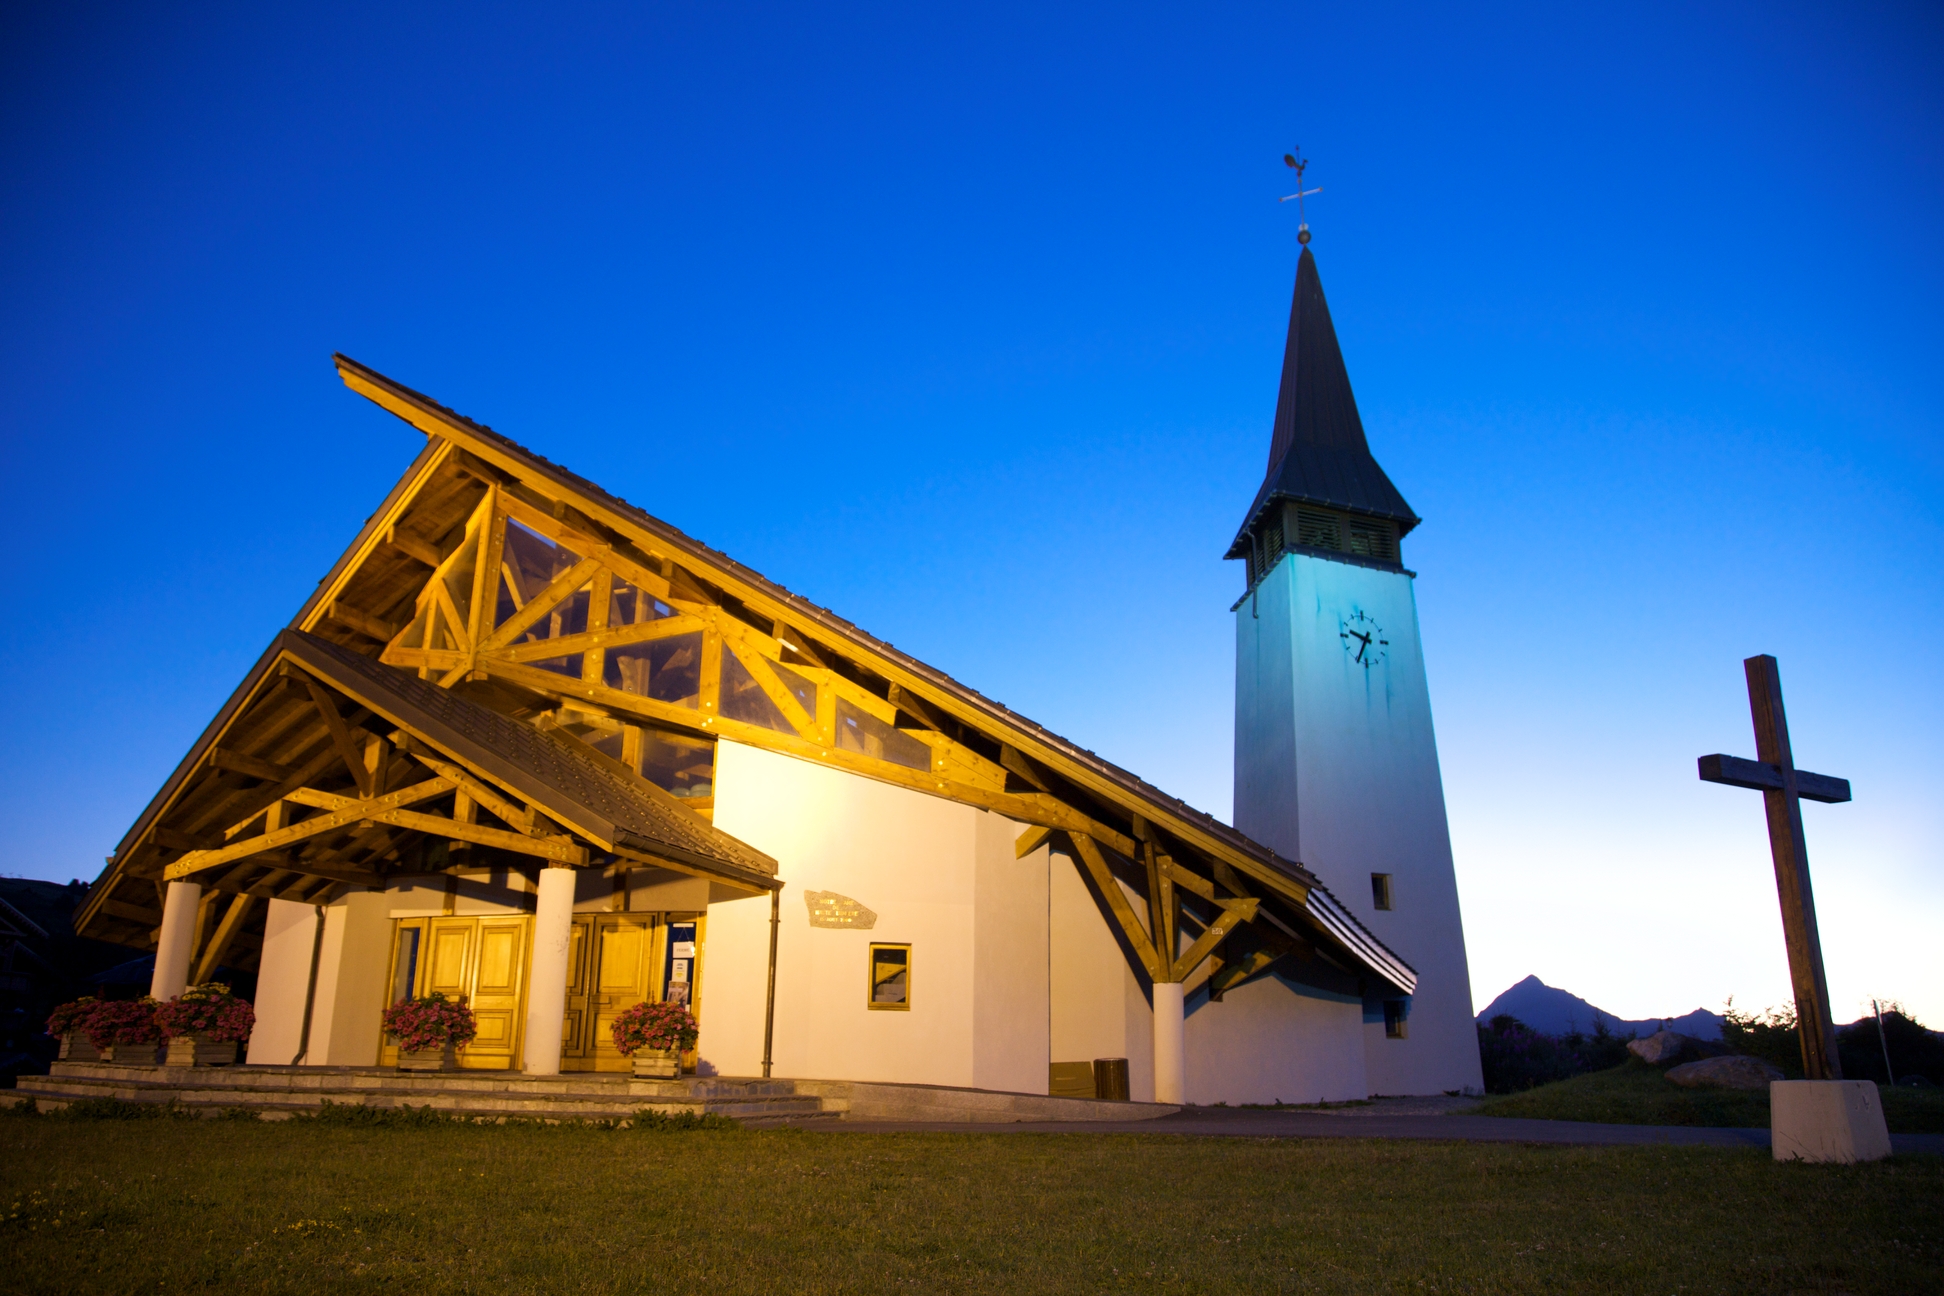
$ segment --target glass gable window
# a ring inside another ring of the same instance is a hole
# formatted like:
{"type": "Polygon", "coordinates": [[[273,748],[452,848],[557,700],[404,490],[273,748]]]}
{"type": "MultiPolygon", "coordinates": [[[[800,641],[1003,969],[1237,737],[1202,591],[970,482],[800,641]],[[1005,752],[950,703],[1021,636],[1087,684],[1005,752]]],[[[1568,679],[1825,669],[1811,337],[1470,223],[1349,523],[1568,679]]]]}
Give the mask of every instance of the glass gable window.
{"type": "Polygon", "coordinates": [[[933,751],[929,745],[876,718],[841,696],[836,701],[836,737],[838,747],[910,768],[930,772],[933,751]]]}
{"type": "Polygon", "coordinates": [[[712,796],[714,745],[708,740],[677,735],[654,729],[643,729],[642,734],[641,775],[649,781],[680,798],[708,798],[712,796]]]}
{"type": "Polygon", "coordinates": [[[608,623],[611,628],[641,624],[675,615],[671,607],[619,576],[612,578],[608,623]]]}
{"type": "Polygon", "coordinates": [[[656,700],[693,708],[699,705],[702,637],[700,632],[692,632],[647,642],[611,648],[605,653],[604,682],[608,687],[656,700]]]}
{"type": "Polygon", "coordinates": [[[794,729],[734,651],[724,651],[722,662],[720,712],[725,717],[780,732],[793,733],[794,729]]]}
{"type": "MultiPolygon", "coordinates": [[[[508,520],[503,550],[495,625],[505,623],[548,588],[554,580],[581,562],[581,556],[515,521],[508,520]]],[[[536,642],[585,632],[587,625],[592,585],[585,585],[542,616],[514,642],[536,642]]]]}
{"type": "Polygon", "coordinates": [[[873,1010],[910,1010],[911,945],[905,944],[871,944],[870,949],[870,970],[868,1007],[873,1010]]]}

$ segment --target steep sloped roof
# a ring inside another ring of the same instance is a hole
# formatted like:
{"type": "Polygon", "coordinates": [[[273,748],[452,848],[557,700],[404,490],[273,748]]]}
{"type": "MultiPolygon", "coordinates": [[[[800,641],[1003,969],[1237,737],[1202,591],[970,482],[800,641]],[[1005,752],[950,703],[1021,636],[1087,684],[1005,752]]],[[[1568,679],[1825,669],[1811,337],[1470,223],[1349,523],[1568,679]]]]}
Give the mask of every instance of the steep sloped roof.
{"type": "Polygon", "coordinates": [[[1299,259],[1267,470],[1261,486],[1226,557],[1239,559],[1248,553],[1248,537],[1264,510],[1276,499],[1289,499],[1397,521],[1407,533],[1419,520],[1371,454],[1312,253],[1306,246],[1299,259]]]}

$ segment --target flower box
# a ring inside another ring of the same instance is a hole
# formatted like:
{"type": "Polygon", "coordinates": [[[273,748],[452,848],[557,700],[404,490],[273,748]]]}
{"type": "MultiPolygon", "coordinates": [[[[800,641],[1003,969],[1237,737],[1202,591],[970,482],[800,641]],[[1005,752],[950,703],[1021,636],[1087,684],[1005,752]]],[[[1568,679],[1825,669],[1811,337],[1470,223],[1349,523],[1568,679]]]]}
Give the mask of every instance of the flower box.
{"type": "Polygon", "coordinates": [[[443,1046],[420,1049],[399,1049],[397,1066],[400,1071],[425,1072],[448,1072],[456,1069],[455,1047],[450,1042],[443,1046]]]}
{"type": "Polygon", "coordinates": [[[237,1060],[238,1040],[213,1040],[207,1032],[197,1031],[192,1033],[172,1035],[168,1040],[165,1065],[173,1067],[218,1066],[231,1065],[237,1060]]]}
{"type": "Polygon", "coordinates": [[[230,1065],[236,1061],[241,1041],[248,1037],[254,1025],[253,1005],[233,995],[226,984],[212,982],[186,987],[181,995],[155,1007],[155,1021],[167,1045],[164,1066],[181,1067],[230,1065]]]}
{"type": "Polygon", "coordinates": [[[673,1049],[644,1048],[636,1049],[632,1056],[634,1075],[639,1078],[657,1078],[670,1079],[679,1078],[681,1071],[679,1052],[673,1049]]]}
{"type": "Polygon", "coordinates": [[[84,1031],[75,1030],[60,1035],[59,1061],[89,1062],[102,1060],[102,1053],[84,1031]]]}
{"type": "Polygon", "coordinates": [[[402,999],[385,1009],[382,1022],[384,1032],[398,1048],[397,1068],[401,1071],[443,1072],[456,1069],[455,1052],[465,1047],[475,1036],[477,1029],[476,1017],[461,999],[450,1000],[436,993],[416,999],[402,999]]]}
{"type": "Polygon", "coordinates": [[[157,1045],[151,1041],[147,1043],[110,1045],[99,1049],[99,1058],[101,1062],[125,1065],[156,1066],[157,1045]]]}
{"type": "Polygon", "coordinates": [[[99,1060],[108,1063],[148,1066],[154,1065],[161,1032],[156,1020],[157,1001],[145,997],[139,1000],[99,1002],[87,1016],[83,1029],[99,1053],[99,1060]]]}
{"type": "Polygon", "coordinates": [[[644,1001],[626,1008],[613,1019],[610,1030],[615,1047],[624,1056],[632,1058],[635,1076],[642,1078],[675,1079],[681,1075],[681,1053],[695,1047],[698,1037],[697,1024],[684,1003],[672,1002],[652,1003],[644,1001]]]}

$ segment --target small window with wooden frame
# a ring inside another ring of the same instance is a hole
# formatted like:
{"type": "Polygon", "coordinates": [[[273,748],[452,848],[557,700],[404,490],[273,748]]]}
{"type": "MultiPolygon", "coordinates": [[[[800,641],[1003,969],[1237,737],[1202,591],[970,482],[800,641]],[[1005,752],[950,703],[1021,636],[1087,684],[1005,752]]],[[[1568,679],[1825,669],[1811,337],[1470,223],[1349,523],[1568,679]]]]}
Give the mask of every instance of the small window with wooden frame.
{"type": "Polygon", "coordinates": [[[911,969],[911,946],[907,944],[892,944],[874,943],[869,946],[869,971],[867,1007],[872,1010],[908,1011],[910,1007],[911,969]]]}
{"type": "Polygon", "coordinates": [[[1392,880],[1392,875],[1385,873],[1371,873],[1371,882],[1374,908],[1381,911],[1391,911],[1394,906],[1392,880]]]}
{"type": "Polygon", "coordinates": [[[1407,1000],[1389,1000],[1384,1002],[1384,1012],[1385,1034],[1388,1039],[1400,1040],[1408,1038],[1408,1021],[1407,1000]]]}

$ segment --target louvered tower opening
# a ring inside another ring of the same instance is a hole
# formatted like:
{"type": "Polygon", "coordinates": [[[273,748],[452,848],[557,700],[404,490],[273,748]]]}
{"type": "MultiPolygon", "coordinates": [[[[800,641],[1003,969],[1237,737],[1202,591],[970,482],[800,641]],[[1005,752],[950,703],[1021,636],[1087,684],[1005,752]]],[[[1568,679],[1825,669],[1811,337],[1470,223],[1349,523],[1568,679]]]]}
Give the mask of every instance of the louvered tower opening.
{"type": "Polygon", "coordinates": [[[1247,556],[1250,588],[1268,574],[1285,552],[1306,552],[1325,555],[1343,554],[1387,565],[1400,565],[1400,541],[1398,524],[1390,520],[1364,517],[1308,505],[1286,504],[1263,519],[1252,538],[1247,556]]]}

